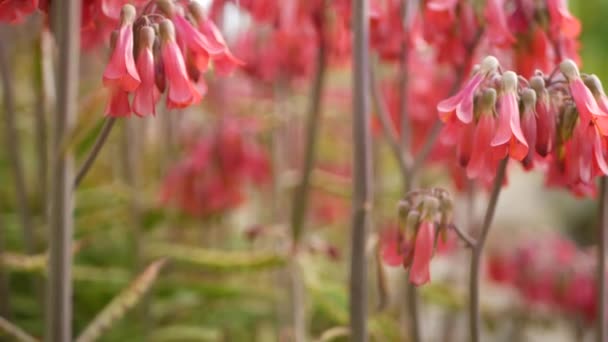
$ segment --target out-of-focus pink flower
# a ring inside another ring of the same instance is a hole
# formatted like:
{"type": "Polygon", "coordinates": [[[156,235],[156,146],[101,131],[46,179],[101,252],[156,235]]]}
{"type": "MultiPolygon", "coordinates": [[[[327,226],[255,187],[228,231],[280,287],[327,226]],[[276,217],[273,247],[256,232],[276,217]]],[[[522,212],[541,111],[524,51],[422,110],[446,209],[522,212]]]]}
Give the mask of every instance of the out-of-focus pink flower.
{"type": "Polygon", "coordinates": [[[505,5],[503,0],[487,0],[484,15],[487,25],[487,30],[486,35],[492,43],[499,46],[503,46],[512,44],[516,41],[515,38],[510,31],[507,24],[507,18],[504,9],[505,5]]]}
{"type": "Polygon", "coordinates": [[[24,17],[30,14],[37,9],[38,5],[38,0],[0,0],[0,22],[7,22],[11,24],[16,24],[22,22],[24,17]]]}
{"type": "Polygon", "coordinates": [[[420,225],[417,232],[415,242],[411,267],[409,273],[409,279],[411,283],[418,286],[427,283],[430,279],[430,264],[433,254],[435,235],[435,226],[433,222],[423,221],[420,225]]]}

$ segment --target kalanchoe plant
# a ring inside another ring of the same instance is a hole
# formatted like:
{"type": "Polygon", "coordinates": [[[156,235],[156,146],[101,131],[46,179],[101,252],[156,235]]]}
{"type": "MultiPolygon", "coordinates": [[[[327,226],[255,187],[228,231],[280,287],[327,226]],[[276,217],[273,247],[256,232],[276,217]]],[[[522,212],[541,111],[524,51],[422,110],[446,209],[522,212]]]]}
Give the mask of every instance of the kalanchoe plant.
{"type": "Polygon", "coordinates": [[[409,269],[409,281],[415,285],[422,285],[430,281],[430,263],[439,240],[444,244],[448,243],[449,232],[452,228],[452,201],[446,190],[436,188],[423,191],[414,191],[408,194],[399,204],[399,212],[400,222],[398,231],[388,230],[382,239],[381,253],[383,259],[388,265],[395,266],[402,265],[405,269],[409,269]]]}
{"type": "Polygon", "coordinates": [[[118,29],[113,35],[112,53],[108,64],[104,72],[104,85],[110,89],[111,97],[106,110],[106,115],[112,117],[128,116],[133,112],[140,116],[155,114],[155,107],[162,93],[166,93],[166,105],[169,109],[184,108],[199,102],[208,89],[202,74],[207,71],[211,61],[221,74],[227,74],[243,63],[233,56],[216,26],[204,16],[203,11],[198,3],[192,2],[187,5],[167,0],[160,0],[155,2],[149,2],[138,11],[135,6],[128,4],[122,7],[118,29]],[[133,94],[133,106],[129,100],[129,94],[133,94]]]}

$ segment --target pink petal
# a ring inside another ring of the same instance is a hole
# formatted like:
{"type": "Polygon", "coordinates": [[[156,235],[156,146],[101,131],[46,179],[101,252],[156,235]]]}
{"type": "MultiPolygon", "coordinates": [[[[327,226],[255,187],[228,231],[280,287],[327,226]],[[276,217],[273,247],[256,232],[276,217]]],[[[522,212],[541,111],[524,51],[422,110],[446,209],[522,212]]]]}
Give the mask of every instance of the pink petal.
{"type": "Polygon", "coordinates": [[[429,273],[430,262],[433,255],[434,242],[435,228],[433,223],[427,221],[423,221],[420,226],[416,235],[412,264],[409,273],[409,281],[417,287],[426,283],[430,280],[430,271],[429,273]]]}

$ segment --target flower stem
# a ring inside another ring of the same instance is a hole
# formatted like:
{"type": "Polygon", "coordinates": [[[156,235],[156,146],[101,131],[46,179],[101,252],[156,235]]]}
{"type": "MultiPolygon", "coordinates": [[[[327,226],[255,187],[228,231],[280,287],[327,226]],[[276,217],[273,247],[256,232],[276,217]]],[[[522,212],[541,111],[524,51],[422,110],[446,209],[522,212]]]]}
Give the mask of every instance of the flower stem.
{"type": "Polygon", "coordinates": [[[385,102],[383,101],[378,82],[372,67],[370,67],[370,84],[372,99],[375,109],[376,114],[382,126],[384,134],[389,144],[401,171],[404,175],[408,173],[408,169],[399,140],[398,134],[395,129],[392,122],[385,102]]]}
{"type": "Polygon", "coordinates": [[[598,233],[597,272],[598,300],[599,304],[598,313],[596,324],[596,341],[601,342],[608,341],[607,312],[607,301],[606,276],[607,270],[606,268],[608,228],[608,219],[606,215],[608,212],[608,181],[606,175],[600,179],[600,193],[598,218],[599,216],[598,233]]]}
{"type": "Polygon", "coordinates": [[[59,342],[72,340],[72,246],[73,224],[73,197],[71,193],[73,186],[73,159],[70,153],[62,153],[62,143],[76,117],[79,73],[79,54],[81,10],[81,1],[59,1],[52,3],[52,20],[54,24],[56,41],[58,45],[57,74],[57,91],[54,123],[53,150],[52,189],[49,197],[51,201],[51,207],[49,223],[49,255],[46,322],[45,341],[59,342]]]}
{"type": "Polygon", "coordinates": [[[319,133],[321,110],[322,94],[325,81],[327,58],[325,45],[323,41],[322,26],[319,28],[320,34],[320,42],[317,54],[317,64],[312,89],[308,119],[306,130],[306,140],[305,153],[300,182],[294,194],[291,221],[292,234],[294,246],[297,246],[303,230],[304,220],[307,211],[308,201],[310,190],[311,177],[316,155],[316,147],[319,133]]]}
{"type": "Polygon", "coordinates": [[[504,180],[508,161],[508,157],[500,162],[486,211],[480,235],[473,249],[471,263],[469,289],[469,314],[470,332],[471,336],[470,341],[475,342],[480,342],[480,323],[479,300],[479,287],[480,275],[481,259],[485,242],[493,220],[498,200],[504,180]]]}
{"type": "Polygon", "coordinates": [[[80,168],[75,178],[74,185],[74,190],[78,187],[84,178],[87,174],[105,143],[116,121],[116,117],[107,117],[101,130],[91,150],[83,163],[80,168]]]}
{"type": "Polygon", "coordinates": [[[369,69],[369,52],[368,43],[369,39],[368,0],[355,0],[353,3],[352,22],[354,26],[353,49],[353,156],[354,183],[353,206],[350,283],[350,319],[351,341],[358,342],[367,341],[367,264],[365,248],[372,204],[371,129],[368,113],[369,69]]]}
{"type": "Polygon", "coordinates": [[[48,148],[46,109],[46,97],[44,84],[43,65],[44,52],[43,47],[44,32],[41,26],[39,35],[34,44],[34,51],[35,49],[33,64],[34,74],[32,79],[35,96],[35,107],[34,111],[36,140],[36,146],[38,161],[38,194],[41,211],[44,218],[47,212],[46,204],[48,172],[48,148]]]}

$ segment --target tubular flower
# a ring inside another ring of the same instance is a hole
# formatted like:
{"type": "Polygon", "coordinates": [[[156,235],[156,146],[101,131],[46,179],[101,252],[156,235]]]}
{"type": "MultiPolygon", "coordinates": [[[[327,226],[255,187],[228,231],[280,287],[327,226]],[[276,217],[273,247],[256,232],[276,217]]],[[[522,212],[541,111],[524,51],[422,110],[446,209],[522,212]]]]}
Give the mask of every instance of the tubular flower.
{"type": "Polygon", "coordinates": [[[137,58],[136,66],[141,78],[141,84],[135,91],[133,99],[133,111],[138,115],[143,116],[151,114],[155,115],[155,107],[160,95],[155,82],[155,73],[154,58],[152,50],[154,42],[154,30],[150,27],[142,27],[139,32],[139,54],[137,58]]]}
{"type": "Polygon", "coordinates": [[[497,149],[491,145],[491,141],[496,129],[495,109],[496,97],[496,91],[492,88],[485,90],[480,100],[479,120],[474,128],[473,146],[474,146],[469,163],[465,164],[467,177],[473,179],[478,177],[489,182],[494,177],[499,160],[497,156],[497,149]]]}
{"type": "Polygon", "coordinates": [[[608,135],[608,114],[601,109],[590,89],[584,83],[574,62],[570,60],[566,60],[560,64],[560,69],[568,81],[571,95],[576,105],[582,124],[587,124],[592,121],[595,123],[603,135],[608,135]]]}
{"type": "Polygon", "coordinates": [[[498,60],[491,56],[485,58],[481,64],[479,69],[465,84],[462,89],[455,95],[440,102],[437,106],[441,118],[445,123],[450,119],[453,112],[455,112],[458,120],[465,124],[470,123],[473,119],[473,105],[475,92],[479,88],[483,81],[487,79],[489,75],[496,71],[499,65],[498,60]]]}
{"type": "Polygon", "coordinates": [[[218,73],[222,75],[229,75],[237,68],[244,65],[244,62],[234,56],[228,47],[224,38],[217,26],[209,19],[204,17],[202,8],[200,4],[196,2],[191,2],[189,8],[198,26],[199,31],[216,47],[221,47],[221,51],[215,54],[211,54],[210,57],[218,73]]]}
{"type": "Polygon", "coordinates": [[[384,263],[390,266],[402,266],[409,271],[409,282],[417,286],[430,282],[430,264],[440,236],[443,242],[440,247],[446,252],[450,250],[448,239],[452,237],[448,230],[451,226],[452,212],[452,204],[448,193],[438,188],[427,191],[409,193],[404,200],[400,202],[399,216],[402,222],[400,229],[392,229],[386,230],[381,239],[380,254],[384,263]]]}
{"type": "Polygon", "coordinates": [[[245,191],[247,185],[251,184],[259,186],[265,183],[269,176],[269,166],[268,158],[247,131],[243,129],[244,125],[239,121],[223,120],[211,135],[206,135],[195,142],[186,156],[170,169],[163,183],[161,194],[162,204],[173,205],[187,214],[198,217],[207,217],[225,213],[237,207],[246,198],[245,191]]]}
{"type": "Polygon", "coordinates": [[[546,157],[553,150],[553,146],[555,142],[556,129],[557,125],[557,113],[554,111],[550,102],[549,94],[545,86],[545,82],[543,78],[539,76],[535,76],[529,81],[536,94],[537,131],[535,148],[537,153],[542,157],[546,157]]]}
{"type": "Polygon", "coordinates": [[[212,56],[221,54],[226,48],[216,41],[211,39],[205,34],[198,30],[182,15],[177,12],[172,2],[168,1],[160,1],[159,6],[165,15],[173,22],[175,29],[181,40],[183,40],[185,46],[194,56],[195,64],[199,71],[203,72],[207,70],[208,66],[209,57],[212,56]]]}
{"type": "Polygon", "coordinates": [[[503,146],[510,156],[517,160],[523,160],[528,153],[528,144],[521,129],[519,108],[517,96],[517,91],[518,83],[517,76],[514,72],[508,71],[502,75],[502,93],[499,97],[498,126],[491,143],[492,146],[503,146]]]}
{"type": "Polygon", "coordinates": [[[163,20],[160,25],[161,41],[161,53],[167,81],[167,108],[184,108],[200,101],[202,97],[190,80],[187,72],[183,56],[175,40],[175,33],[172,22],[168,20],[163,20]]]}
{"type": "MultiPolygon", "coordinates": [[[[527,88],[522,91],[521,101],[523,110],[521,114],[521,125],[523,134],[528,144],[532,147],[536,146],[537,134],[537,122],[535,109],[537,101],[535,91],[529,88],[527,88]]],[[[527,171],[533,168],[534,164],[535,148],[529,148],[527,154],[522,161],[522,162],[527,171]]]]}
{"type": "Polygon", "coordinates": [[[121,15],[121,21],[117,36],[116,41],[110,60],[103,73],[103,79],[104,85],[111,87],[117,87],[127,92],[134,91],[139,85],[141,81],[134,61],[133,52],[133,25],[136,15],[136,9],[131,5],[126,5],[122,8],[121,15]]]}
{"type": "MultiPolygon", "coordinates": [[[[197,58],[204,55],[207,60],[211,56],[227,53],[227,48],[222,40],[209,40],[203,32],[193,26],[182,13],[189,8],[184,3],[160,0],[154,2],[143,0],[133,1],[134,5],[129,4],[123,5],[126,0],[96,0],[83,6],[83,26],[85,21],[92,25],[96,25],[101,17],[105,23],[113,21],[120,6],[119,28],[111,35],[111,55],[103,74],[103,83],[110,90],[111,96],[105,112],[108,116],[128,116],[131,111],[140,116],[154,115],[161,93],[166,93],[166,108],[184,108],[199,102],[207,88],[204,77],[196,64],[197,58]],[[180,27],[177,33],[173,22],[180,27]]],[[[235,61],[235,65],[227,66],[226,69],[233,69],[241,64],[235,61]]],[[[218,30],[216,37],[222,37],[218,30]]]]}

